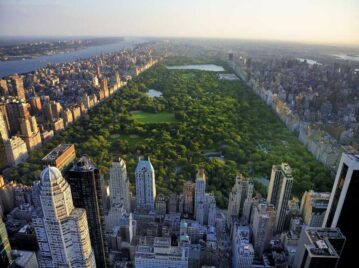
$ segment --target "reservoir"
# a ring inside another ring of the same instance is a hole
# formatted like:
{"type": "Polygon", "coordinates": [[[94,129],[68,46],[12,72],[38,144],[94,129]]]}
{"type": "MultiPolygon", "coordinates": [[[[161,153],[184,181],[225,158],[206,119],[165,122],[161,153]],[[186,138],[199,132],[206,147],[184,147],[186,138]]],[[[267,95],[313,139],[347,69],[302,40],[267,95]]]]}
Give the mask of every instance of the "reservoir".
{"type": "Polygon", "coordinates": [[[220,72],[224,71],[224,68],[222,66],[211,64],[198,64],[196,65],[191,65],[173,66],[167,66],[167,69],[180,70],[198,70],[216,72],[220,72]]]}
{"type": "Polygon", "coordinates": [[[146,94],[150,97],[160,97],[162,96],[162,92],[152,89],[149,89],[147,93],[146,94]]]}
{"type": "Polygon", "coordinates": [[[8,61],[0,61],[0,77],[2,77],[16,73],[24,73],[33,71],[48,64],[55,64],[67,62],[71,62],[76,60],[89,58],[103,54],[117,51],[128,48],[132,48],[136,45],[145,42],[146,40],[138,38],[126,38],[122,41],[110,44],[103,45],[90,47],[72,52],[67,53],[63,53],[47,56],[42,56],[29,59],[22,60],[8,61]]]}

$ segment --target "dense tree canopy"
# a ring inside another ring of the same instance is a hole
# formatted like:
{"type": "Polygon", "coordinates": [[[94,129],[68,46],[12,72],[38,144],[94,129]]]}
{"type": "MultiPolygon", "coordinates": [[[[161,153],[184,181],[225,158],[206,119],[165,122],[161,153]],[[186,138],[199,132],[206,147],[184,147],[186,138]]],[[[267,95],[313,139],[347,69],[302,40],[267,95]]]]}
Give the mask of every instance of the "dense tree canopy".
{"type": "MultiPolygon", "coordinates": [[[[190,70],[167,70],[166,65],[182,63],[193,63],[195,60],[170,58],[144,73],[132,81],[111,98],[105,101],[92,110],[78,122],[55,137],[40,150],[31,152],[29,161],[21,164],[11,172],[11,178],[27,183],[38,179],[41,168],[40,159],[59,143],[74,143],[78,154],[88,154],[99,167],[103,174],[107,174],[111,161],[121,155],[126,161],[130,180],[134,182],[134,171],[138,155],[149,155],[156,172],[156,183],[159,192],[167,194],[171,191],[181,192],[185,180],[193,180],[197,169],[203,166],[208,174],[208,191],[213,191],[221,208],[226,206],[229,190],[232,187],[237,170],[252,178],[269,178],[272,165],[287,161],[292,167],[295,180],[293,194],[299,197],[304,190],[311,189],[328,192],[332,183],[332,178],[322,165],[312,157],[270,109],[240,81],[219,80],[216,73],[190,70]],[[145,123],[135,120],[130,111],[141,111],[155,113],[165,112],[174,114],[176,119],[168,123],[145,123]],[[163,92],[163,97],[156,98],[148,97],[145,93],[149,87],[163,92]]],[[[265,188],[256,182],[256,189],[265,194],[265,188]]]]}

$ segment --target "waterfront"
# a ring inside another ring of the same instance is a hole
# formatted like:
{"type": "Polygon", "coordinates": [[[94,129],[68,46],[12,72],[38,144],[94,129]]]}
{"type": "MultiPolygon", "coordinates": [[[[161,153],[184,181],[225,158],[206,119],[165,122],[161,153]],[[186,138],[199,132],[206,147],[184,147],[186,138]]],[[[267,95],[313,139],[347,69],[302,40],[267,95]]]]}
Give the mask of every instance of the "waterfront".
{"type": "Polygon", "coordinates": [[[123,41],[111,44],[90,47],[88,48],[72,52],[52,55],[50,56],[43,56],[30,59],[11,61],[0,61],[0,77],[4,77],[16,73],[24,73],[33,71],[48,64],[54,64],[68,62],[92,57],[107,53],[114,52],[122,49],[131,48],[138,44],[145,42],[147,40],[136,38],[127,38],[123,41]]]}

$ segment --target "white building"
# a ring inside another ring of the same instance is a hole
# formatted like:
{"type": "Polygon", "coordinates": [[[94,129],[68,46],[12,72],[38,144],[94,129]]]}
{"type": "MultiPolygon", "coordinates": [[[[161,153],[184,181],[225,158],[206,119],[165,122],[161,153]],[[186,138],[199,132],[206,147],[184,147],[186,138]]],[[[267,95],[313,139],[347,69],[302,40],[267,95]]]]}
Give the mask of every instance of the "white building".
{"type": "Polygon", "coordinates": [[[130,199],[129,180],[127,175],[126,164],[123,159],[119,158],[119,162],[113,162],[110,171],[110,180],[109,184],[110,194],[110,205],[112,206],[115,204],[122,204],[126,211],[130,212],[131,209],[130,204],[130,199]]]}
{"type": "Polygon", "coordinates": [[[155,237],[153,245],[141,245],[137,246],[135,254],[135,268],[151,268],[155,267],[158,268],[188,268],[188,248],[182,247],[171,247],[171,239],[166,237],[155,237]]]}
{"type": "Polygon", "coordinates": [[[33,215],[33,222],[39,247],[39,261],[40,267],[96,267],[95,259],[90,240],[86,212],[83,208],[74,208],[70,186],[62,176],[61,172],[55,167],[47,167],[41,172],[40,193],[41,208],[33,215]]]}
{"type": "Polygon", "coordinates": [[[233,228],[232,243],[232,267],[235,268],[252,268],[252,265],[254,257],[254,251],[253,246],[250,242],[249,237],[250,239],[250,230],[248,226],[237,226],[237,225],[233,228]]]}
{"type": "Polygon", "coordinates": [[[136,168],[135,174],[136,182],[136,199],[137,209],[143,209],[153,211],[155,210],[156,187],[155,182],[155,176],[154,169],[151,163],[149,158],[146,160],[140,159],[136,168]]]}

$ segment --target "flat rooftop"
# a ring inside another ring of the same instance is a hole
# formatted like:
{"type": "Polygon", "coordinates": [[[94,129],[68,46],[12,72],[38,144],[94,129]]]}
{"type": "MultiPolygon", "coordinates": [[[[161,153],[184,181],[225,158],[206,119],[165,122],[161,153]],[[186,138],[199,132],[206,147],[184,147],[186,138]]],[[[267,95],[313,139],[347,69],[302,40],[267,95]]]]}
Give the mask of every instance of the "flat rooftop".
{"type": "Polygon", "coordinates": [[[49,153],[41,160],[44,161],[51,161],[55,160],[66,151],[73,146],[75,145],[71,144],[60,144],[49,153]]]}

